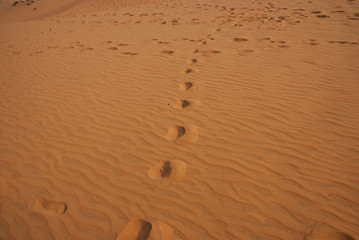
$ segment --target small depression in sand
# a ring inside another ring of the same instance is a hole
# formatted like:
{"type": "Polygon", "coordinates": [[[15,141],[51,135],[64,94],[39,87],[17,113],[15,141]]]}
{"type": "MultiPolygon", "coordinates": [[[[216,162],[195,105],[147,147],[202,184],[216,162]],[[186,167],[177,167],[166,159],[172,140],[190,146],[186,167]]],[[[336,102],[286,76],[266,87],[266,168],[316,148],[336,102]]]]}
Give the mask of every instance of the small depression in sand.
{"type": "Polygon", "coordinates": [[[195,85],[191,82],[182,82],[184,83],[180,83],[180,90],[185,91],[190,89],[195,85]]]}
{"type": "Polygon", "coordinates": [[[142,219],[131,219],[127,224],[122,231],[117,237],[116,240],[145,240],[149,239],[154,240],[171,240],[173,236],[173,229],[169,225],[162,222],[157,221],[149,222],[142,219]]]}
{"type": "Polygon", "coordinates": [[[42,198],[38,198],[40,199],[35,199],[34,204],[32,210],[37,213],[42,214],[56,216],[61,215],[65,213],[67,209],[67,205],[63,202],[50,200],[42,198]]]}
{"type": "Polygon", "coordinates": [[[147,240],[149,236],[152,229],[152,224],[144,220],[140,219],[134,219],[129,222],[115,240],[147,240]]]}
{"type": "Polygon", "coordinates": [[[179,179],[183,178],[186,174],[187,165],[185,162],[177,160],[172,160],[174,161],[161,161],[156,164],[150,168],[148,172],[148,176],[153,179],[159,180],[162,179],[179,179]]]}
{"type": "Polygon", "coordinates": [[[175,102],[172,106],[177,109],[190,109],[195,107],[201,105],[200,101],[194,100],[189,100],[183,99],[185,100],[179,100],[175,102]]]}
{"type": "Polygon", "coordinates": [[[198,128],[194,126],[193,126],[186,128],[182,126],[178,125],[174,126],[169,128],[166,136],[165,137],[166,140],[171,141],[177,141],[181,140],[185,141],[192,142],[196,141],[198,138],[198,128]]]}

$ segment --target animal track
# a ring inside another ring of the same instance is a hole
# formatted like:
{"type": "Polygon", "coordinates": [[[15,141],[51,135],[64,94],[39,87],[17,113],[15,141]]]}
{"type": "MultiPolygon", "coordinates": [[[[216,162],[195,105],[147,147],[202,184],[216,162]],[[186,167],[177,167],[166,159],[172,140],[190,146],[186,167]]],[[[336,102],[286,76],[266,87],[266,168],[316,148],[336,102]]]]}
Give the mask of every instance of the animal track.
{"type": "Polygon", "coordinates": [[[183,178],[186,174],[187,164],[182,161],[176,160],[172,161],[161,161],[156,164],[150,168],[148,172],[148,176],[153,179],[159,180],[162,179],[179,179],[183,178]]]}
{"type": "Polygon", "coordinates": [[[34,212],[42,214],[57,216],[63,214],[67,211],[67,205],[63,202],[49,200],[41,198],[37,199],[36,199],[32,208],[34,212]]]}

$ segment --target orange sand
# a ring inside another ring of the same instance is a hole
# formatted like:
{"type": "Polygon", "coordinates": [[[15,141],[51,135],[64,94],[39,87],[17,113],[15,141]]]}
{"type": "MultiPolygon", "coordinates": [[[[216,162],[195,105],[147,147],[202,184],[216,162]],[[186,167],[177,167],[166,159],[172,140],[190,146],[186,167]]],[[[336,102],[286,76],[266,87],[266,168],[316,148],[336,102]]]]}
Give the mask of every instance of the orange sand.
{"type": "Polygon", "coordinates": [[[359,2],[355,0],[270,1],[252,0],[162,0],[63,0],[33,0],[11,6],[14,1],[2,0],[0,6],[0,239],[13,240],[117,240],[147,239],[158,240],[254,239],[315,240],[359,239],[359,2]]]}

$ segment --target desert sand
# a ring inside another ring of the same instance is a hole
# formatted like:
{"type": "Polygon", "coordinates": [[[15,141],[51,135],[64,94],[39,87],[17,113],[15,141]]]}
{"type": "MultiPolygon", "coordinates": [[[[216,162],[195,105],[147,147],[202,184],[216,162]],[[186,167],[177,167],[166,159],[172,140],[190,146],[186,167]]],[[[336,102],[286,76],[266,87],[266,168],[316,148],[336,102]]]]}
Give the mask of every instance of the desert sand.
{"type": "Polygon", "coordinates": [[[359,0],[264,1],[258,0],[38,0],[18,2],[1,0],[0,8],[0,240],[146,240],[178,240],[237,239],[330,240],[359,239],[359,0]]]}

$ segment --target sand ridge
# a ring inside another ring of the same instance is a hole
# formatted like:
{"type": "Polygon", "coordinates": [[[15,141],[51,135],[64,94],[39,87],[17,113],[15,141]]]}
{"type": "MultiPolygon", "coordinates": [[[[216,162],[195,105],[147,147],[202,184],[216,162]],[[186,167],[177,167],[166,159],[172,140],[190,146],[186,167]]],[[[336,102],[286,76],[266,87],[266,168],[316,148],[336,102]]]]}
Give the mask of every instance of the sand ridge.
{"type": "Polygon", "coordinates": [[[78,2],[72,6],[64,4],[51,10],[48,1],[39,0],[29,6],[25,4],[1,10],[0,39],[0,129],[0,238],[9,239],[267,239],[358,239],[359,188],[358,141],[359,126],[358,71],[358,3],[354,1],[216,1],[123,1],[95,0],[78,2]],[[18,20],[10,16],[14,10],[24,14],[18,20]]]}

